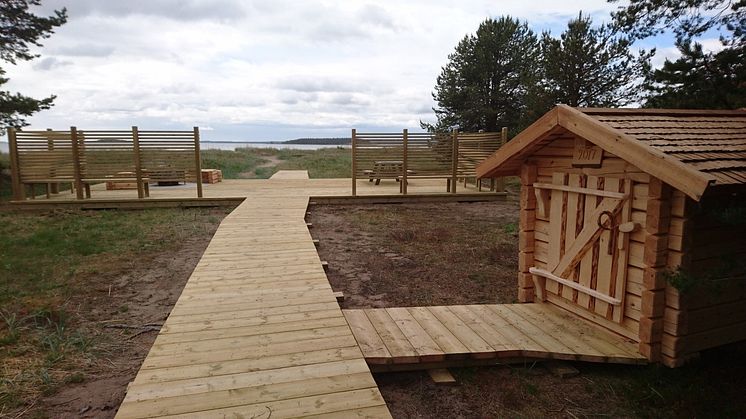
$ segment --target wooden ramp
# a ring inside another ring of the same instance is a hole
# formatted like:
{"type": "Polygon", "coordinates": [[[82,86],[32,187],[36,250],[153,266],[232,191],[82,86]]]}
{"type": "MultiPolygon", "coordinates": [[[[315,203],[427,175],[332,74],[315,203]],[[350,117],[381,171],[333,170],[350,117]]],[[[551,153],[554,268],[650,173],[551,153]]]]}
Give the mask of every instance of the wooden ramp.
{"type": "Polygon", "coordinates": [[[391,417],[330,287],[304,220],[308,199],[302,192],[268,188],[262,195],[247,199],[225,218],[195,269],[131,386],[116,416],[120,418],[173,417],[213,418],[229,417],[268,418],[315,416],[338,418],[363,417],[391,417]]]}
{"type": "Polygon", "coordinates": [[[631,364],[643,364],[647,361],[638,351],[635,343],[550,305],[537,303],[532,304],[471,305],[350,310],[342,310],[367,361],[374,370],[384,370],[410,365],[415,369],[418,363],[423,368],[429,368],[434,364],[452,361],[477,360],[529,358],[539,359],[550,358],[556,359],[631,364]]]}
{"type": "Polygon", "coordinates": [[[308,170],[280,170],[272,175],[270,178],[271,180],[296,179],[309,179],[308,170]]]}

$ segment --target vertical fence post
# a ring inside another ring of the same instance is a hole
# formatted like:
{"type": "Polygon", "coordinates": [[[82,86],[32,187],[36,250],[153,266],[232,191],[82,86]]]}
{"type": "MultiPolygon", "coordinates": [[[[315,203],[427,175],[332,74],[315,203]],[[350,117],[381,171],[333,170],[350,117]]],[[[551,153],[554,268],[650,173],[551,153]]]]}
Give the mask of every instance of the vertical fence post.
{"type": "Polygon", "coordinates": [[[408,129],[403,129],[403,135],[402,139],[403,147],[403,155],[401,183],[401,192],[405,195],[407,194],[408,178],[407,174],[408,170],[408,129]]]}
{"type": "Polygon", "coordinates": [[[353,128],[351,132],[351,172],[352,182],[352,196],[356,196],[356,184],[357,180],[356,176],[357,168],[356,157],[357,159],[356,152],[356,129],[353,128]]]}
{"type": "Polygon", "coordinates": [[[11,169],[11,184],[14,200],[25,200],[25,194],[23,188],[23,184],[21,180],[21,174],[18,150],[17,145],[16,132],[15,128],[8,128],[9,149],[11,169]]]}
{"type": "MultiPolygon", "coordinates": [[[[47,143],[47,148],[50,154],[55,151],[54,141],[51,127],[46,130],[48,132],[47,143]]],[[[52,183],[47,183],[47,198],[49,198],[50,192],[55,194],[59,193],[59,184],[54,182],[52,183]]],[[[52,179],[56,178],[57,173],[55,168],[51,166],[50,171],[50,178],[52,179]]]]}
{"type": "Polygon", "coordinates": [[[138,195],[138,199],[143,199],[145,196],[143,181],[142,167],[141,162],[141,153],[139,141],[139,131],[137,126],[132,126],[133,150],[134,155],[135,173],[137,185],[138,195]]]}
{"type": "Polygon", "coordinates": [[[203,189],[201,169],[200,139],[199,128],[194,126],[193,130],[194,134],[194,141],[195,163],[196,174],[197,188],[197,194],[198,198],[203,198],[203,189]]]}
{"type": "Polygon", "coordinates": [[[77,128],[73,126],[70,129],[71,146],[73,161],[74,181],[76,192],[76,198],[83,200],[83,185],[81,171],[81,163],[77,128]]]}
{"type": "Polygon", "coordinates": [[[452,170],[451,189],[451,193],[456,194],[456,186],[458,179],[458,129],[454,128],[452,131],[452,170]]]}
{"type": "MultiPolygon", "coordinates": [[[[505,191],[505,184],[504,177],[499,177],[495,183],[495,187],[496,191],[500,193],[505,191]]],[[[500,143],[500,147],[504,146],[507,142],[508,138],[508,127],[502,127],[501,132],[500,143]]]]}

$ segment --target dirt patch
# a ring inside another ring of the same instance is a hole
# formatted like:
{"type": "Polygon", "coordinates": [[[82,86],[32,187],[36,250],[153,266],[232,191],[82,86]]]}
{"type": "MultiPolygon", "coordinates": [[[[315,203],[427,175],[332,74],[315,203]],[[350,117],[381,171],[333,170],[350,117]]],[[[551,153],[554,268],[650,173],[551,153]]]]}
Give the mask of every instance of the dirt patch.
{"type": "MultiPolygon", "coordinates": [[[[163,253],[134,262],[121,275],[105,275],[91,285],[93,289],[85,297],[85,301],[77,301],[80,305],[80,322],[98,330],[98,338],[107,342],[105,350],[111,355],[91,365],[92,369],[86,372],[85,382],[78,385],[67,385],[56,394],[42,401],[42,407],[53,417],[79,417],[104,418],[113,417],[125,394],[126,387],[134,378],[157,335],[157,330],[152,330],[148,327],[129,329],[111,328],[107,326],[131,326],[158,325],[163,324],[180,294],[186,282],[209,242],[209,238],[187,240],[181,248],[163,253]],[[109,284],[112,288],[109,295],[109,284]]],[[[113,266],[112,271],[122,271],[113,266]]]]}
{"type": "Polygon", "coordinates": [[[386,307],[478,303],[509,303],[515,301],[517,261],[517,205],[513,200],[496,202],[357,206],[332,206],[314,207],[309,219],[314,225],[313,235],[321,241],[319,252],[322,259],[329,262],[328,278],[334,289],[345,293],[344,308],[386,307]]]}
{"type": "Polygon", "coordinates": [[[90,344],[82,359],[78,356],[58,363],[59,374],[66,377],[64,383],[55,385],[53,389],[41,390],[41,396],[25,406],[10,412],[8,417],[95,418],[110,418],[114,416],[125,394],[127,386],[134,378],[157,335],[159,328],[167,317],[220,222],[229,211],[225,209],[193,210],[193,219],[185,223],[180,219],[181,237],[162,237],[164,245],[155,250],[141,249],[124,257],[109,256],[96,268],[76,275],[80,285],[75,287],[75,293],[67,298],[60,308],[69,319],[64,327],[80,332],[90,344]]]}
{"type": "MultiPolygon", "coordinates": [[[[338,206],[313,206],[308,220],[313,223],[312,235],[320,240],[319,257],[329,262],[328,277],[335,291],[345,291],[344,308],[358,308],[480,303],[512,303],[516,296],[518,206],[514,199],[506,202],[457,204],[338,206]]],[[[742,396],[746,383],[746,344],[742,343],[704,352],[700,360],[680,369],[670,369],[656,365],[641,367],[601,364],[572,363],[582,373],[577,377],[563,379],[553,376],[539,363],[478,368],[451,369],[458,382],[457,386],[437,387],[425,372],[412,372],[377,374],[375,378],[394,418],[442,418],[535,417],[576,418],[598,416],[621,417],[742,417],[746,415],[746,403],[742,396]]]]}

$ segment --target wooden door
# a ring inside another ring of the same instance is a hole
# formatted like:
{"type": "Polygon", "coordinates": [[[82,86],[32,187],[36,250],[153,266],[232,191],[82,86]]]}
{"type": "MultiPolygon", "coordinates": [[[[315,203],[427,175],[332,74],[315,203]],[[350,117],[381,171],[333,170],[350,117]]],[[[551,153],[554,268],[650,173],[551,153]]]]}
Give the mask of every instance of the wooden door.
{"type": "Polygon", "coordinates": [[[597,320],[621,323],[624,317],[624,296],[628,257],[629,235],[636,227],[631,221],[631,180],[617,177],[599,176],[589,176],[572,173],[555,173],[551,184],[535,184],[537,197],[537,208],[549,221],[549,241],[546,268],[530,268],[542,298],[560,299],[569,304],[562,304],[574,311],[587,311],[595,314],[597,320]]]}

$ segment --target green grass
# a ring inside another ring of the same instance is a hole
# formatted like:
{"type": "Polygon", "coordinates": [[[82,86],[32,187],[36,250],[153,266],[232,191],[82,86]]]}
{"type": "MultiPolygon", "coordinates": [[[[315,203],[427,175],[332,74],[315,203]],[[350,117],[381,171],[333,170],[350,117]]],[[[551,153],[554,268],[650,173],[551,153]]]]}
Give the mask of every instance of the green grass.
{"type": "Polygon", "coordinates": [[[327,148],[316,150],[280,150],[277,157],[284,161],[277,166],[277,170],[308,170],[310,178],[347,178],[351,176],[351,153],[349,149],[340,147],[336,148],[327,148]]]}
{"type": "Polygon", "coordinates": [[[0,201],[7,200],[11,197],[12,193],[11,186],[11,180],[9,170],[10,164],[9,155],[5,153],[0,152],[0,201]]]}
{"type": "MultiPolygon", "coordinates": [[[[129,270],[133,259],[147,264],[148,258],[170,249],[177,249],[190,238],[207,236],[222,217],[211,209],[155,209],[139,211],[53,212],[48,213],[14,212],[0,212],[0,334],[0,412],[6,412],[28,404],[41,395],[52,394],[63,384],[83,380],[85,367],[93,361],[107,344],[98,329],[82,319],[89,296],[100,292],[129,270]]],[[[122,305],[117,311],[125,314],[129,309],[122,305]]]]}
{"type": "MultiPolygon", "coordinates": [[[[239,148],[235,150],[201,150],[202,168],[221,169],[224,179],[255,178],[269,178],[279,170],[308,170],[310,178],[345,178],[350,177],[351,167],[351,155],[349,149],[339,147],[335,148],[325,148],[317,150],[305,150],[262,148],[239,148]],[[273,160],[279,160],[279,164],[267,164],[273,160]]],[[[9,200],[12,195],[9,171],[9,154],[0,153],[0,202],[9,200]]],[[[44,193],[43,185],[36,185],[36,194],[44,193]]],[[[68,185],[61,185],[63,189],[67,189],[68,185]]]]}
{"type": "Polygon", "coordinates": [[[224,178],[231,179],[240,178],[242,173],[248,173],[254,170],[259,165],[267,161],[259,149],[244,148],[240,148],[235,150],[201,150],[201,163],[203,168],[220,169],[224,178]]]}
{"type": "Polygon", "coordinates": [[[164,245],[156,233],[179,234],[175,231],[163,231],[155,225],[167,220],[166,225],[180,225],[182,220],[172,219],[182,217],[185,213],[161,210],[135,212],[116,212],[112,211],[56,213],[46,215],[7,213],[0,215],[0,261],[0,306],[6,307],[14,301],[22,301],[25,297],[45,295],[67,289],[79,271],[87,269],[94,255],[156,249],[164,245]]]}
{"type": "Polygon", "coordinates": [[[268,178],[279,170],[308,170],[310,178],[345,178],[350,176],[351,166],[351,155],[349,149],[339,147],[335,148],[325,148],[317,150],[276,149],[268,148],[239,148],[234,151],[224,150],[202,150],[202,167],[219,169],[223,171],[223,177],[227,179],[234,179],[243,177],[268,178]],[[274,160],[280,160],[275,164],[266,164],[274,160]]]}

